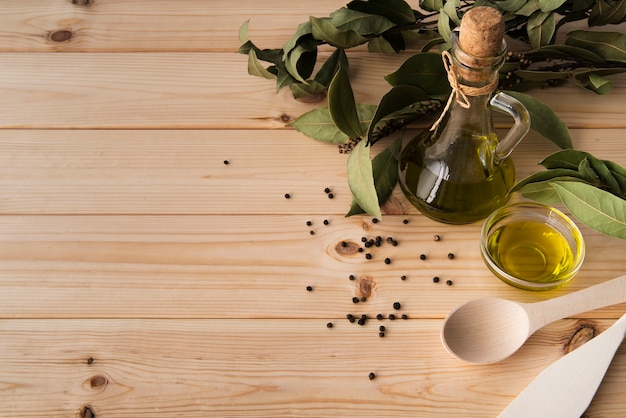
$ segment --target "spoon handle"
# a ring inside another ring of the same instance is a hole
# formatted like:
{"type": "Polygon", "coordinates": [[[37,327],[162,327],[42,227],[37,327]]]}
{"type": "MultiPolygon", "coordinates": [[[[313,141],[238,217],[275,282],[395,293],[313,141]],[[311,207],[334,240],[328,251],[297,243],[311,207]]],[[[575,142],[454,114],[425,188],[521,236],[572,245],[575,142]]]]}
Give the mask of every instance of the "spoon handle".
{"type": "Polygon", "coordinates": [[[613,279],[554,299],[528,304],[525,306],[534,312],[533,319],[530,327],[533,332],[545,325],[554,321],[560,319],[576,314],[593,310],[599,308],[616,304],[626,302],[626,275],[613,279]]]}

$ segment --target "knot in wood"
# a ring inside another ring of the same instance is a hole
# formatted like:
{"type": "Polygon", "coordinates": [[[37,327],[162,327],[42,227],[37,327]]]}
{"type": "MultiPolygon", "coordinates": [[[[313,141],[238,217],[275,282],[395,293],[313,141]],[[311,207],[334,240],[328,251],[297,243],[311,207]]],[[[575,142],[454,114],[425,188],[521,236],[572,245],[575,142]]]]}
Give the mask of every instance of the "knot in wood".
{"type": "Polygon", "coordinates": [[[78,418],[94,418],[97,416],[96,415],[92,408],[88,405],[85,405],[79,412],[78,418]]]}
{"type": "Polygon", "coordinates": [[[360,297],[364,297],[368,298],[371,296],[375,283],[372,278],[364,275],[359,278],[358,283],[357,293],[360,297]]]}
{"type": "Polygon", "coordinates": [[[581,346],[593,338],[597,335],[597,328],[594,324],[587,322],[582,322],[577,324],[577,328],[571,336],[565,345],[564,350],[566,354],[572,351],[581,346]]]}
{"type": "Polygon", "coordinates": [[[73,32],[69,30],[59,30],[49,34],[48,38],[52,41],[55,42],[60,43],[69,41],[73,36],[73,32]]]}
{"type": "Polygon", "coordinates": [[[348,256],[357,254],[358,252],[359,244],[358,246],[355,242],[349,241],[341,241],[336,245],[335,249],[338,254],[344,256],[348,256]]]}
{"type": "Polygon", "coordinates": [[[92,389],[99,389],[104,388],[108,384],[108,380],[105,376],[101,375],[95,375],[97,376],[93,376],[89,381],[89,384],[92,389]]]}

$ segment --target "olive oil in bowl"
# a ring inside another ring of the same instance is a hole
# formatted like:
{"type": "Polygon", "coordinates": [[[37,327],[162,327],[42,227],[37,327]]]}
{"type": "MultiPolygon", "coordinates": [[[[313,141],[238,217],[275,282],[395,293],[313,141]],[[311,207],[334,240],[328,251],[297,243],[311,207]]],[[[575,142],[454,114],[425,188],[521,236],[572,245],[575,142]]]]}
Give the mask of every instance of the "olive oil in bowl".
{"type": "Polygon", "coordinates": [[[481,241],[481,251],[487,265],[494,274],[504,281],[514,286],[530,290],[546,290],[560,286],[568,282],[580,268],[584,255],[584,244],[581,233],[573,222],[559,211],[544,205],[532,203],[519,203],[496,210],[484,224],[481,241]]]}

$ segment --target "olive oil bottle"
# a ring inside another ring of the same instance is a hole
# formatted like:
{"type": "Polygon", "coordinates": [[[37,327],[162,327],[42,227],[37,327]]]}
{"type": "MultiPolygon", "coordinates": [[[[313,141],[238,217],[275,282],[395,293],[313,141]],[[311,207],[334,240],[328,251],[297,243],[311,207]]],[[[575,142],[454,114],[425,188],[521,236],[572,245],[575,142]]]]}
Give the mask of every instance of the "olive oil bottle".
{"type": "Polygon", "coordinates": [[[484,218],[507,201],[508,192],[515,182],[515,169],[510,154],[529,129],[530,121],[528,112],[519,101],[501,92],[495,93],[499,77],[498,71],[506,57],[506,45],[503,39],[504,21],[499,11],[490,7],[481,6],[470,9],[463,17],[459,33],[451,34],[452,50],[443,54],[444,63],[453,90],[441,116],[431,129],[412,139],[404,146],[399,159],[400,185],[407,199],[425,215],[442,222],[458,224],[473,222],[484,218]],[[505,112],[513,118],[513,126],[500,141],[493,126],[492,108],[505,112]]]}

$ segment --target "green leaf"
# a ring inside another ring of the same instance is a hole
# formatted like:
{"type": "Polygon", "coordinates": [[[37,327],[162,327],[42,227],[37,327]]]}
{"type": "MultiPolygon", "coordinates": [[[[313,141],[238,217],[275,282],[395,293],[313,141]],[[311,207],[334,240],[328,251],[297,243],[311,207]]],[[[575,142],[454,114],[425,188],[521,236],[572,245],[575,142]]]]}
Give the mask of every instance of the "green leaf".
{"type": "Polygon", "coordinates": [[[532,56],[548,55],[552,57],[557,56],[565,60],[579,59],[583,61],[594,63],[604,63],[605,61],[598,55],[586,49],[568,45],[547,45],[528,52],[525,55],[532,56]]]}
{"type": "Polygon", "coordinates": [[[621,191],[622,197],[626,199],[626,168],[621,166],[615,162],[606,160],[602,160],[602,161],[610,171],[612,175],[615,179],[619,186],[621,191]]]}
{"type": "Polygon", "coordinates": [[[592,9],[588,20],[589,26],[599,26],[609,24],[618,24],[624,21],[626,14],[626,1],[623,0],[611,1],[598,0],[592,9]]]}
{"type": "Polygon", "coordinates": [[[395,53],[396,51],[394,47],[382,36],[380,37],[376,37],[371,39],[368,43],[368,52],[373,53],[395,53]]]}
{"type": "Polygon", "coordinates": [[[359,120],[356,104],[352,88],[350,82],[347,70],[340,68],[331,82],[328,91],[328,105],[332,119],[336,125],[340,130],[351,138],[358,138],[363,136],[364,132],[359,120]]]}
{"type": "Polygon", "coordinates": [[[555,10],[565,3],[566,0],[539,0],[538,2],[542,11],[545,12],[550,12],[555,10]]]}
{"type": "Polygon", "coordinates": [[[402,85],[404,86],[395,86],[381,98],[375,114],[368,129],[367,134],[368,141],[370,141],[373,133],[378,123],[386,117],[392,114],[408,107],[416,103],[430,99],[430,96],[420,88],[413,86],[402,85]]]}
{"type": "Polygon", "coordinates": [[[626,200],[622,199],[588,184],[573,182],[552,182],[551,185],[558,193],[563,203],[572,214],[577,219],[592,229],[610,236],[626,239],[626,200]]]}
{"type": "Polygon", "coordinates": [[[370,151],[371,147],[367,146],[366,141],[360,141],[350,154],[347,164],[347,171],[348,183],[353,196],[354,201],[365,211],[376,218],[381,218],[382,216],[374,181],[372,162],[370,158],[370,151]]]}
{"type": "MultiPolygon", "coordinates": [[[[373,158],[372,162],[374,183],[379,205],[384,204],[391,194],[398,180],[397,156],[399,155],[402,143],[401,139],[398,139],[388,146],[381,152],[373,158]]],[[[350,216],[366,212],[353,200],[351,207],[346,216],[350,216]]]]}
{"type": "Polygon", "coordinates": [[[542,46],[547,45],[550,43],[555,32],[556,26],[554,15],[552,12],[535,11],[529,18],[527,24],[527,30],[530,43],[533,48],[538,48],[542,46]]]}
{"type": "Polygon", "coordinates": [[[595,73],[588,73],[587,78],[589,84],[589,88],[596,93],[601,95],[609,93],[612,89],[614,84],[613,81],[607,79],[595,73]]]}
{"type": "Polygon", "coordinates": [[[531,129],[532,129],[561,148],[573,148],[572,143],[568,128],[565,124],[551,108],[533,97],[524,93],[509,91],[505,92],[517,99],[526,107],[530,114],[531,118],[531,129]]]}
{"type": "Polygon", "coordinates": [[[579,164],[578,171],[581,175],[588,183],[592,184],[597,187],[600,183],[600,180],[596,172],[592,168],[588,158],[584,158],[579,164]]]}
{"type": "Polygon", "coordinates": [[[626,63],[626,34],[615,32],[596,32],[581,30],[577,30],[569,33],[566,40],[566,44],[586,49],[596,54],[607,61],[626,63]]]}
{"type": "Polygon", "coordinates": [[[317,57],[317,42],[310,36],[301,38],[298,44],[290,52],[285,60],[285,67],[295,79],[301,82],[306,82],[306,79],[312,74],[317,57]]]}
{"type": "Polygon", "coordinates": [[[540,162],[541,165],[548,169],[566,168],[565,169],[577,170],[582,160],[591,155],[585,152],[573,149],[564,149],[556,152],[550,155],[540,162]]]}
{"type": "Polygon", "coordinates": [[[248,74],[250,75],[257,76],[268,79],[276,79],[276,75],[267,70],[260,62],[257,57],[255,50],[251,49],[248,55],[248,74]]]}
{"type": "Polygon", "coordinates": [[[550,205],[554,204],[561,203],[561,199],[557,192],[551,185],[551,181],[543,181],[545,182],[530,183],[521,188],[520,192],[525,198],[529,199],[546,204],[550,205]]]}
{"type": "Polygon", "coordinates": [[[576,170],[561,168],[556,168],[554,169],[544,170],[536,172],[521,180],[510,189],[509,193],[513,193],[522,189],[527,185],[535,183],[540,183],[557,179],[562,180],[569,180],[573,181],[582,180],[583,176],[576,170]]]}
{"type": "Polygon", "coordinates": [[[347,6],[348,8],[362,12],[385,17],[394,23],[400,25],[404,25],[414,23],[416,19],[412,9],[404,0],[373,0],[365,1],[358,0],[350,2],[347,6]]]}
{"type": "Polygon", "coordinates": [[[289,85],[292,94],[295,99],[299,99],[304,102],[316,102],[322,100],[326,95],[326,91],[327,87],[318,82],[314,80],[308,80],[304,83],[294,83],[289,85]]]}
{"type": "MultiPolygon", "coordinates": [[[[288,125],[305,135],[313,139],[323,142],[333,144],[343,144],[348,143],[349,137],[338,128],[332,118],[328,107],[319,107],[303,114],[288,125]]],[[[376,109],[376,105],[357,103],[357,111],[359,116],[361,127],[365,130],[370,124],[376,109]]]]}
{"type": "Polygon", "coordinates": [[[341,31],[331,23],[329,19],[322,19],[314,17],[310,17],[310,21],[312,26],[312,32],[315,39],[326,42],[335,47],[347,49],[366,43],[369,39],[362,36],[357,32],[353,30],[341,31]]]}
{"type": "Polygon", "coordinates": [[[528,0],[524,6],[523,6],[514,13],[517,15],[526,16],[526,17],[530,16],[537,11],[541,9],[541,7],[538,1],[536,0],[528,0]]]}
{"type": "Polygon", "coordinates": [[[316,140],[323,142],[335,144],[343,144],[349,142],[349,137],[338,129],[332,119],[328,107],[319,107],[305,113],[289,124],[289,125],[305,135],[316,140]]]}
{"type": "Polygon", "coordinates": [[[495,3],[499,9],[504,11],[513,13],[520,9],[520,8],[526,4],[527,0],[495,0],[495,3]]]}
{"type": "Polygon", "coordinates": [[[447,0],[444,5],[443,10],[445,13],[454,24],[456,26],[460,26],[460,19],[457,12],[457,7],[460,7],[460,0],[447,0]]]}
{"type": "Polygon", "coordinates": [[[332,13],[330,17],[330,21],[335,27],[341,31],[353,31],[361,35],[378,35],[395,26],[393,22],[383,16],[365,13],[343,7],[332,13]]]}
{"type": "Polygon", "coordinates": [[[450,16],[444,11],[443,7],[440,11],[439,16],[437,23],[437,29],[441,37],[449,44],[451,43],[451,32],[452,32],[450,24],[450,16]]]}
{"type": "Polygon", "coordinates": [[[427,11],[433,12],[437,12],[444,7],[444,0],[420,0],[419,3],[420,8],[421,8],[427,11]]]}
{"type": "Polygon", "coordinates": [[[315,76],[315,80],[321,84],[327,87],[329,86],[330,82],[335,75],[339,68],[343,68],[348,69],[349,67],[348,60],[344,50],[339,48],[334,51],[324,63],[315,76]]]}
{"type": "Polygon", "coordinates": [[[243,44],[247,42],[248,42],[249,38],[248,37],[248,32],[249,24],[250,20],[249,19],[242,23],[242,24],[239,29],[239,41],[243,44]]]}
{"type": "Polygon", "coordinates": [[[289,40],[283,47],[284,56],[288,56],[292,49],[296,47],[300,41],[301,38],[312,34],[312,30],[311,21],[306,21],[308,22],[301,23],[298,27],[296,31],[289,40]]]}
{"type": "Polygon", "coordinates": [[[447,78],[447,74],[443,65],[441,54],[422,52],[409,57],[400,67],[397,71],[385,76],[385,80],[393,86],[404,85],[412,85],[420,88],[424,91],[431,95],[448,95],[451,89],[447,78]]]}

